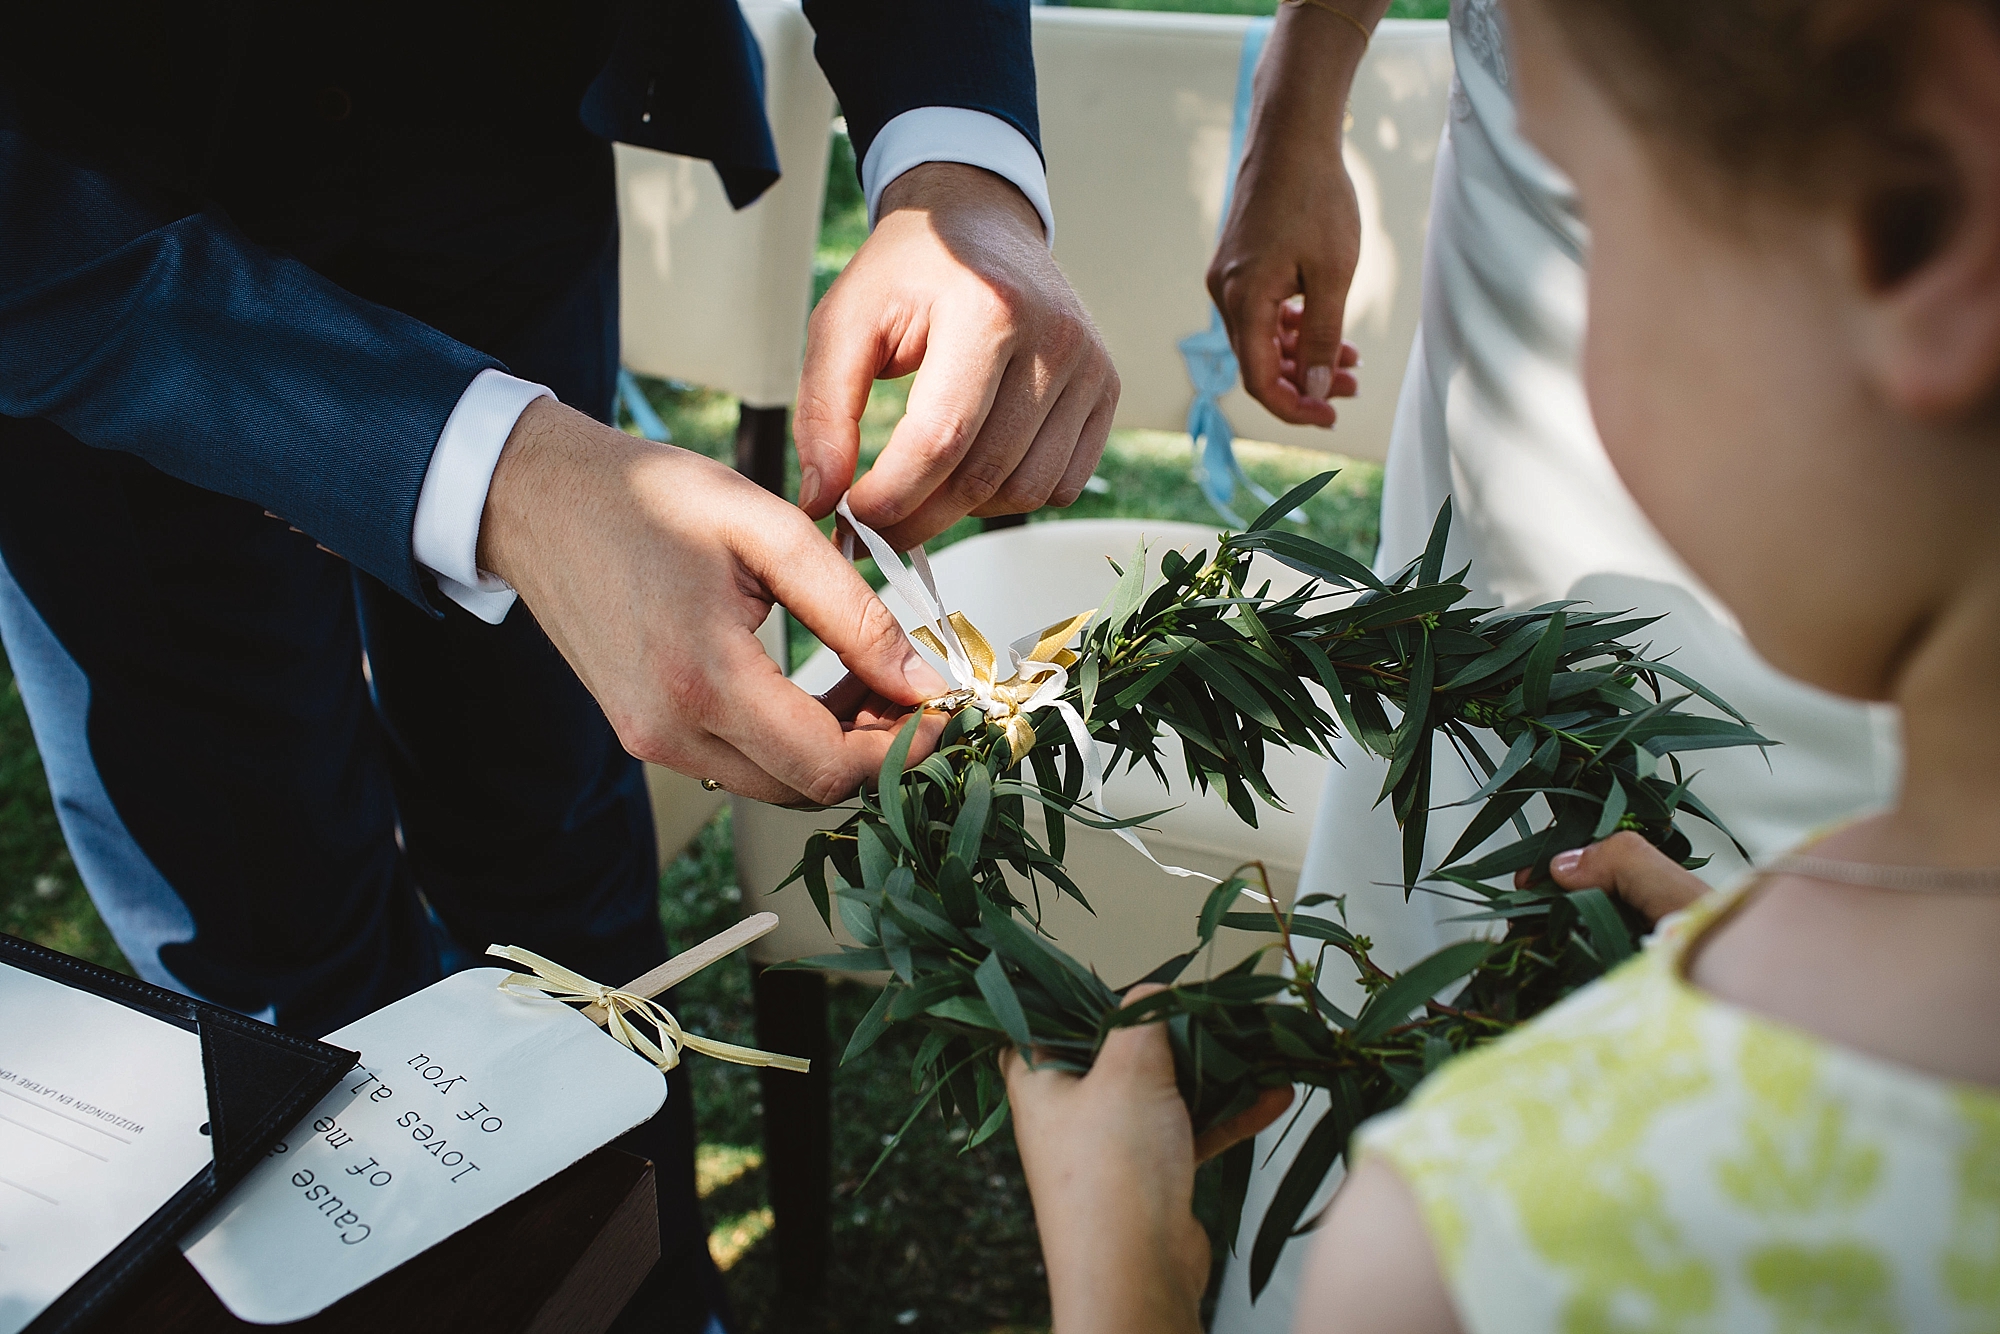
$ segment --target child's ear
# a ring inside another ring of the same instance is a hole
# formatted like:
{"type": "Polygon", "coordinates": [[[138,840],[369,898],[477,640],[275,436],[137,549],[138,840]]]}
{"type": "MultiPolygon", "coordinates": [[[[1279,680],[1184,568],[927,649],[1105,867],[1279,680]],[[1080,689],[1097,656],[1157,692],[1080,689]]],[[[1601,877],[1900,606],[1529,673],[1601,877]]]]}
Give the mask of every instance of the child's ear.
{"type": "Polygon", "coordinates": [[[1877,385],[1896,407],[1925,420],[1949,421],[2000,403],[2000,31],[1982,10],[1966,5],[1935,11],[1915,76],[1914,129],[1927,143],[1901,179],[1881,185],[1864,197],[1853,221],[1862,279],[1868,290],[1869,358],[1877,385]]]}

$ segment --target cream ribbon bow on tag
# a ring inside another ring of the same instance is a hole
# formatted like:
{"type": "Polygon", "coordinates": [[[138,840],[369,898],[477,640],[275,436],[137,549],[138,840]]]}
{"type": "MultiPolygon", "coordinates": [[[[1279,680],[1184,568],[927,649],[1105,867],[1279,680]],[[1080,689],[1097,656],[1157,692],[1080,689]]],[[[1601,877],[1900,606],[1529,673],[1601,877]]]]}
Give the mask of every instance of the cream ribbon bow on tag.
{"type": "Polygon", "coordinates": [[[584,1016],[604,1026],[609,1036],[666,1072],[678,1066],[682,1049],[689,1049],[732,1063],[804,1073],[811,1067],[808,1060],[722,1042],[685,1032],[671,1012],[651,998],[777,926],[776,914],[761,913],[744,920],[621,988],[607,987],[519,946],[489,945],[486,953],[526,967],[531,971],[508,974],[499,987],[513,994],[546,996],[564,1002],[585,1002],[584,1016]],[[652,1026],[664,1044],[654,1042],[626,1016],[635,1014],[652,1026]]]}
{"type": "MultiPolygon", "coordinates": [[[[983,709],[989,721],[1002,727],[1010,749],[1010,763],[1019,763],[1037,740],[1028,715],[1043,708],[1054,708],[1063,721],[1084,764],[1089,805],[1098,815],[1113,818],[1103,798],[1104,762],[1079,710],[1065,698],[1068,668],[1079,659],[1066,645],[1095,613],[1095,608],[1055,623],[1009,645],[1009,676],[998,680],[998,660],[985,636],[961,613],[946,610],[926,554],[920,545],[904,556],[853,516],[844,495],[835,512],[867,549],[891,585],[907,605],[926,621],[911,632],[913,639],[942,656],[958,689],[922,707],[953,711],[971,704],[983,709]]],[[[1119,828],[1115,834],[1168,874],[1219,883],[1214,876],[1160,862],[1131,828],[1119,828]]],[[[851,543],[843,548],[852,556],[851,543]]]]}

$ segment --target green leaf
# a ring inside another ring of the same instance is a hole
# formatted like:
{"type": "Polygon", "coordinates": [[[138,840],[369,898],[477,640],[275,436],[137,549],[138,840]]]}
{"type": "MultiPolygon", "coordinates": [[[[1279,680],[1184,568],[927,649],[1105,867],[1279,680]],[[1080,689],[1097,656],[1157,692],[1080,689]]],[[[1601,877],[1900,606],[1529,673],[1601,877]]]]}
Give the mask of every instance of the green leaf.
{"type": "Polygon", "coordinates": [[[1525,729],[1515,739],[1500,764],[1477,792],[1462,801],[1450,804],[1454,807],[1471,805],[1488,799],[1524,768],[1536,749],[1535,733],[1525,729]]]}
{"type": "Polygon", "coordinates": [[[1466,688],[1501,671],[1530,651],[1540,637],[1540,633],[1533,624],[1523,626],[1509,634],[1500,645],[1466,665],[1444,684],[1443,689],[1449,692],[1466,688]]]}
{"type": "Polygon", "coordinates": [[[857,847],[864,887],[871,891],[879,892],[883,890],[890,874],[896,866],[896,856],[885,841],[880,827],[872,821],[865,821],[856,828],[857,847]]]}
{"type": "Polygon", "coordinates": [[[1425,631],[1416,646],[1403,716],[1392,739],[1391,762],[1378,802],[1397,787],[1418,757],[1429,746],[1431,731],[1427,725],[1431,703],[1436,660],[1425,631]]]}
{"type": "Polygon", "coordinates": [[[875,915],[872,909],[851,895],[843,895],[838,898],[839,912],[842,920],[856,940],[864,946],[878,946],[881,942],[875,927],[875,915]]]}
{"type": "Polygon", "coordinates": [[[996,950],[1025,971],[1054,996],[1068,998],[1073,1007],[1083,1011],[1101,1010],[1113,1003],[1114,998],[1105,986],[1078,963],[1030,933],[1015,921],[1007,909],[982,898],[980,908],[983,924],[994,940],[996,950]]]}
{"type": "Polygon", "coordinates": [[[914,982],[913,963],[908,934],[892,915],[885,914],[877,919],[877,925],[880,936],[882,950],[896,976],[906,983],[914,982]]]}
{"type": "Polygon", "coordinates": [[[921,709],[913,712],[886,754],[878,775],[878,796],[885,821],[903,848],[915,852],[916,844],[909,829],[904,807],[903,772],[911,745],[924,716],[921,709]]]}
{"type": "Polygon", "coordinates": [[[1437,514],[1424,554],[1421,559],[1418,576],[1418,585],[1436,585],[1439,581],[1452,518],[1452,501],[1448,496],[1437,514]]]}
{"type": "Polygon", "coordinates": [[[1357,687],[1350,696],[1355,724],[1354,736],[1376,756],[1386,759],[1392,755],[1394,747],[1393,734],[1378,692],[1364,687],[1357,687]]]}
{"type": "Polygon", "coordinates": [[[993,1108],[979,1128],[974,1132],[960,1151],[961,1156],[985,1143],[1006,1124],[1009,1112],[1009,1103],[1003,1098],[993,1108]]]}
{"type": "Polygon", "coordinates": [[[822,920],[831,928],[832,921],[829,892],[825,876],[825,866],[831,842],[824,830],[813,834],[807,840],[801,864],[804,882],[814,905],[822,920]]]}
{"type": "Polygon", "coordinates": [[[988,1003],[979,996],[954,994],[937,1001],[926,1008],[925,1012],[937,1017],[996,1032],[1005,1032],[988,1003]]]}
{"type": "Polygon", "coordinates": [[[1277,523],[1314,496],[1337,476],[1337,471],[1327,471],[1298,484],[1285,493],[1257,516],[1249,525],[1247,531],[1270,530],[1277,523]]]}
{"type": "Polygon", "coordinates": [[[1220,1156],[1220,1196],[1217,1234],[1225,1239],[1232,1255],[1236,1253],[1241,1226],[1242,1213],[1255,1163],[1255,1137],[1238,1142],[1220,1156]]]}
{"type": "MultiPolygon", "coordinates": [[[[1055,754],[1044,748],[1038,747],[1029,754],[1037,785],[1044,791],[1064,792],[1064,785],[1058,774],[1055,754]]],[[[1047,852],[1057,862],[1062,862],[1066,849],[1066,822],[1060,810],[1053,805],[1044,804],[1043,809],[1047,852]]]]}
{"type": "Polygon", "coordinates": [[[888,971],[889,967],[886,955],[878,948],[856,948],[843,946],[838,952],[804,957],[766,966],[773,970],[813,970],[862,973],[888,971]]]}
{"type": "Polygon", "coordinates": [[[1358,1043],[1370,1043],[1407,1020],[1411,1013],[1443,989],[1476,970],[1493,948],[1487,941],[1467,940],[1448,946],[1429,956],[1398,976],[1370,999],[1359,1015],[1350,1036],[1358,1043]]]}
{"type": "Polygon", "coordinates": [[[840,1062],[845,1065],[871,1048],[888,1026],[888,1012],[898,988],[893,985],[886,986],[853,1032],[840,1062]]]}
{"type": "Polygon", "coordinates": [[[1145,547],[1141,544],[1115,586],[1109,606],[1104,616],[1104,622],[1113,634],[1123,634],[1127,627],[1127,623],[1142,604],[1146,569],[1145,547]]]}
{"type": "Polygon", "coordinates": [[[1119,710],[1129,709],[1143,702],[1153,689],[1178,666],[1182,658],[1182,653],[1178,651],[1165,655],[1136,680],[1118,691],[1113,700],[1119,710]]]}
{"type": "Polygon", "coordinates": [[[1549,682],[1560,656],[1567,612],[1559,611],[1552,615],[1540,639],[1530,653],[1523,670],[1523,709],[1528,716],[1540,716],[1549,710],[1549,682]]]}
{"type": "Polygon", "coordinates": [[[1607,971],[1631,957],[1635,953],[1628,929],[1616,908],[1602,889],[1592,888],[1569,894],[1569,900],[1575,907],[1596,954],[1607,971]]]}
{"type": "Polygon", "coordinates": [[[1281,730],[1277,717],[1270,706],[1214,648],[1197,642],[1189,647],[1189,656],[1204,681],[1245,715],[1275,731],[1281,730]]]}
{"type": "Polygon", "coordinates": [[[981,993],[997,1020],[1016,1045],[1024,1048],[1031,1047],[1033,1042],[1026,1016],[999,954],[991,952],[975,971],[975,979],[981,993]]]}
{"type": "Polygon", "coordinates": [[[1626,789],[1614,774],[1602,812],[1591,836],[1593,842],[1603,839],[1616,830],[1627,809],[1628,801],[1626,789]]]}
{"type": "Polygon", "coordinates": [[[1247,882],[1232,875],[1213,888],[1206,897],[1197,919],[1197,932],[1199,940],[1205,945],[1212,940],[1215,932],[1231,905],[1247,886],[1247,882]]]}
{"type": "Polygon", "coordinates": [[[1634,658],[1623,665],[1627,668],[1654,672],[1678,683],[1740,723],[1749,726],[1749,720],[1717,694],[1677,668],[1663,662],[1634,658]]]}
{"type": "Polygon", "coordinates": [[[1233,535],[1227,545],[1233,550],[1262,551],[1287,566],[1342,587],[1360,585],[1387,592],[1387,585],[1366,565],[1350,556],[1302,536],[1277,529],[1233,535]]]}
{"type": "Polygon", "coordinates": [[[1420,749],[1418,758],[1409,776],[1407,800],[1403,802],[1402,829],[1403,874],[1406,900],[1413,893],[1421,872],[1428,830],[1432,764],[1429,746],[1420,749]]]}
{"type": "Polygon", "coordinates": [[[946,855],[960,860],[970,868],[979,860],[992,802],[993,788],[991,776],[985,764],[974,764],[967,771],[960,811],[952,826],[946,855]]]}
{"type": "MultiPolygon", "coordinates": [[[[1356,944],[1356,938],[1343,927],[1327,920],[1308,916],[1294,916],[1287,920],[1290,935],[1349,945],[1356,944]]],[[[1234,912],[1224,914],[1219,921],[1219,926],[1233,929],[1272,934],[1280,933],[1278,919],[1268,912],[1234,912]]]]}
{"type": "Polygon", "coordinates": [[[969,925],[976,919],[978,895],[969,866],[957,857],[948,855],[940,866],[936,886],[938,896],[954,921],[969,925]]]}
{"type": "Polygon", "coordinates": [[[1351,1075],[1344,1072],[1330,1093],[1331,1105],[1317,1122],[1282,1179],[1265,1214],[1253,1244],[1250,1263],[1250,1282],[1253,1301],[1263,1293],[1283,1249],[1293,1236],[1295,1224],[1319,1190],[1334,1162],[1341,1157],[1360,1117],[1360,1097],[1351,1075]]]}
{"type": "Polygon", "coordinates": [[[1469,591],[1460,585],[1443,584],[1416,587],[1356,606],[1348,623],[1352,629],[1367,630],[1398,623],[1414,621],[1426,615],[1445,611],[1466,597],[1469,591]]]}

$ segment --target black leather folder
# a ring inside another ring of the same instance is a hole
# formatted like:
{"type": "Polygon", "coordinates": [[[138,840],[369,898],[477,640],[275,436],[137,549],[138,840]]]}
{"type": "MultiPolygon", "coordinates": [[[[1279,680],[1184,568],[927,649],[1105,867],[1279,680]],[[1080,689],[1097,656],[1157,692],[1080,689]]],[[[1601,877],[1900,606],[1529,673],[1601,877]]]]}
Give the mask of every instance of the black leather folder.
{"type": "Polygon", "coordinates": [[[0,933],[0,968],[13,967],[108,999],[199,1036],[206,1084],[212,1162],[183,1186],[143,1224],[26,1326],[25,1334],[62,1334],[85,1329],[110,1298],[168,1250],[356,1064],[358,1053],[284,1033],[264,1023],[0,933]]]}

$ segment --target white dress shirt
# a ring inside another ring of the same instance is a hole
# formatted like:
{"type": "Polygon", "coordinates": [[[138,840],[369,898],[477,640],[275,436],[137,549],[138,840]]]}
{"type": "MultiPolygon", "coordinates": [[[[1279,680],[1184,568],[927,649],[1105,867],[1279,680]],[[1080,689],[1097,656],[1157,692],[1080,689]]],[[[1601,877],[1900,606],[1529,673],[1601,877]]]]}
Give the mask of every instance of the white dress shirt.
{"type": "MultiPolygon", "coordinates": [[[[539,396],[555,396],[545,387],[489,368],[474,378],[449,416],[427,468],[416,507],[411,546],[416,562],[436,576],[441,593],[483,621],[498,625],[517,596],[504,581],[478,567],[476,554],[483,509],[498,456],[522,411],[539,396]]],[[[875,225],[882,191],[902,173],[928,162],[958,162],[986,169],[1015,184],[1036,208],[1052,241],[1054,226],[1044,166],[1034,145],[1012,125],[989,114],[960,108],[928,106],[892,118],[872,143],[861,167],[869,224],[875,225]]]]}

